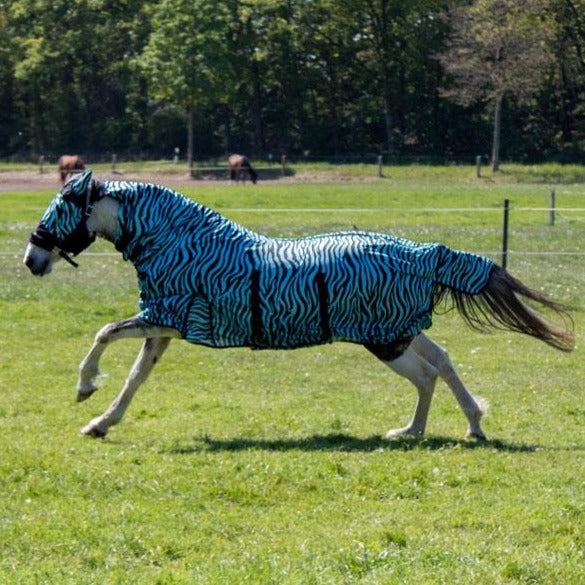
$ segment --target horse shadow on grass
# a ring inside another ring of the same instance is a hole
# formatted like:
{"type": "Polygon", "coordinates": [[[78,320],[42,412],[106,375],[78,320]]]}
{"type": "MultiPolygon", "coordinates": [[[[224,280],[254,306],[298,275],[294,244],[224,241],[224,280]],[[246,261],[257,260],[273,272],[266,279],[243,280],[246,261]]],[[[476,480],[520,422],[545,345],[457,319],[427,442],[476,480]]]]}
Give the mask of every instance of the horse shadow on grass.
{"type": "Polygon", "coordinates": [[[480,441],[438,436],[425,438],[403,437],[387,440],[380,436],[372,436],[363,438],[341,433],[323,435],[317,434],[306,437],[296,438],[270,439],[238,438],[215,438],[208,436],[194,437],[191,443],[176,443],[163,449],[163,452],[186,455],[207,452],[235,452],[253,450],[260,450],[277,452],[294,451],[314,452],[321,451],[356,452],[397,451],[435,451],[444,449],[485,450],[526,453],[539,451],[540,446],[506,442],[499,440],[490,440],[480,441]]]}

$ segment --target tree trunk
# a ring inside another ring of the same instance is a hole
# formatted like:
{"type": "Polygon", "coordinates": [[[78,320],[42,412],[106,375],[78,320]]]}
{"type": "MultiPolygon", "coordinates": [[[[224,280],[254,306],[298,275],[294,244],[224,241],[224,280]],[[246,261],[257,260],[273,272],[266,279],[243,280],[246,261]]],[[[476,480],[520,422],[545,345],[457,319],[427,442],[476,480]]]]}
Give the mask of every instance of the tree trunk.
{"type": "Polygon", "coordinates": [[[393,129],[393,116],[391,94],[389,81],[385,80],[384,85],[384,116],[386,140],[387,150],[390,155],[394,155],[395,147],[393,129]]]}
{"type": "Polygon", "coordinates": [[[493,172],[498,172],[500,163],[500,146],[501,124],[501,113],[502,109],[503,95],[497,95],[495,99],[494,118],[493,138],[491,163],[493,172]]]}
{"type": "Polygon", "coordinates": [[[37,80],[35,79],[32,83],[30,118],[30,139],[31,155],[34,159],[45,150],[43,110],[41,96],[43,92],[39,89],[37,80]]]}
{"type": "Polygon", "coordinates": [[[253,136],[254,142],[254,155],[262,155],[264,151],[264,140],[262,120],[261,89],[261,82],[260,73],[257,61],[253,59],[252,64],[253,88],[253,124],[254,132],[253,136]]]}
{"type": "Polygon", "coordinates": [[[340,148],[340,125],[338,107],[339,86],[338,79],[338,74],[333,55],[328,52],[327,61],[327,68],[329,79],[327,90],[329,106],[330,127],[329,134],[331,140],[330,144],[335,155],[339,154],[340,148]]]}
{"type": "Polygon", "coordinates": [[[226,154],[232,154],[232,145],[231,122],[231,109],[227,104],[224,108],[224,138],[226,154]]]}
{"type": "Polygon", "coordinates": [[[193,170],[193,111],[194,109],[192,105],[189,105],[187,112],[187,157],[189,173],[192,174],[193,170]]]}

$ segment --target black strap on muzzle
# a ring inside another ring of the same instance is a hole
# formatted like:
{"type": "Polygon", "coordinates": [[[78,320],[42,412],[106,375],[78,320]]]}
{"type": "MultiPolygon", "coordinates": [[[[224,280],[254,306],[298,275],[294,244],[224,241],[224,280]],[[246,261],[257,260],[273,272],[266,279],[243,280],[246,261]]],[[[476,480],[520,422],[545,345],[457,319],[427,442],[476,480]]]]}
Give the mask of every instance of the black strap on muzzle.
{"type": "Polygon", "coordinates": [[[41,224],[31,234],[29,240],[31,244],[50,252],[57,244],[57,240],[55,236],[51,233],[41,224]]]}
{"type": "MultiPolygon", "coordinates": [[[[54,235],[51,234],[41,223],[34,232],[31,233],[29,241],[34,245],[47,251],[51,252],[55,246],[58,246],[58,242],[54,235]]],[[[72,259],[63,249],[59,249],[59,256],[61,257],[71,265],[77,269],[80,265],[72,259]]]]}

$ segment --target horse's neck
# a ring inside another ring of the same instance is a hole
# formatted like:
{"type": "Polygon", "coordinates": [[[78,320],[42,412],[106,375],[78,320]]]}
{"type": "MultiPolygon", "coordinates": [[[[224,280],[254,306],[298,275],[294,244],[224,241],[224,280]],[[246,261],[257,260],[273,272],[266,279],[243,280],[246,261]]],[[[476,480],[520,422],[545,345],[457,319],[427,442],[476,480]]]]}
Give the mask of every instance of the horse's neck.
{"type": "MultiPolygon", "coordinates": [[[[244,236],[253,233],[227,220],[220,215],[208,209],[190,202],[186,205],[187,200],[173,196],[165,199],[162,193],[158,193],[157,202],[163,201],[160,205],[169,204],[165,214],[153,213],[151,220],[143,216],[139,219],[141,226],[148,225],[150,235],[157,234],[162,237],[164,241],[168,241],[168,233],[172,232],[177,236],[177,229],[171,230],[174,221],[185,216],[191,223],[192,227],[197,225],[200,229],[196,231],[204,235],[212,232],[216,234],[221,231],[226,229],[232,239],[236,231],[244,236]]],[[[133,229],[134,220],[130,219],[125,226],[119,224],[119,212],[120,206],[125,206],[125,199],[112,196],[106,196],[95,204],[87,223],[88,230],[105,239],[118,245],[122,243],[115,240],[120,237],[120,232],[130,231],[122,234],[122,240],[134,238],[133,229]]],[[[141,213],[145,212],[149,205],[141,207],[141,213]]],[[[191,236],[196,232],[191,230],[191,236]]]]}
{"type": "Polygon", "coordinates": [[[119,203],[113,198],[107,196],[94,204],[93,210],[87,222],[87,227],[90,232],[94,232],[100,237],[102,237],[112,242],[114,241],[118,224],[118,215],[119,203]]]}

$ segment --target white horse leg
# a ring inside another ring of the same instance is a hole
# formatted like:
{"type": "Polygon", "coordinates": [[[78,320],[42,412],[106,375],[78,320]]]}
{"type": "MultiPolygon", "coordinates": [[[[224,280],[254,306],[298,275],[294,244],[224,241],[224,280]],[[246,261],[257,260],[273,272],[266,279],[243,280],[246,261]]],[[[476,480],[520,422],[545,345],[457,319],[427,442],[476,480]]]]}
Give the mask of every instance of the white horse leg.
{"type": "Polygon", "coordinates": [[[100,416],[94,419],[80,431],[84,434],[95,437],[105,437],[110,427],[116,424],[121,420],[133,397],[140,386],[148,377],[153,368],[170,343],[171,339],[166,337],[146,339],[125,383],[120,393],[105,412],[100,416]]]}
{"type": "Polygon", "coordinates": [[[422,436],[425,431],[431,402],[438,373],[437,369],[417,353],[409,346],[402,355],[392,360],[386,360],[379,356],[386,365],[399,375],[407,379],[414,384],[418,392],[418,398],[413,417],[407,426],[389,431],[384,437],[388,439],[403,435],[422,436]]]}
{"type": "Polygon", "coordinates": [[[469,424],[467,436],[486,440],[486,436],[481,428],[481,419],[487,410],[487,402],[481,399],[474,398],[469,392],[458,375],[446,351],[427,337],[427,336],[421,333],[413,340],[411,347],[413,350],[436,368],[440,376],[447,384],[453,393],[468,420],[469,424]]]}
{"type": "Polygon", "coordinates": [[[181,336],[177,330],[167,327],[150,325],[135,317],[106,325],[98,332],[91,348],[79,367],[79,373],[77,401],[81,402],[90,397],[98,388],[96,380],[100,373],[99,368],[99,361],[106,348],[111,342],[126,338],[137,338],[160,337],[177,338],[181,336]]]}

